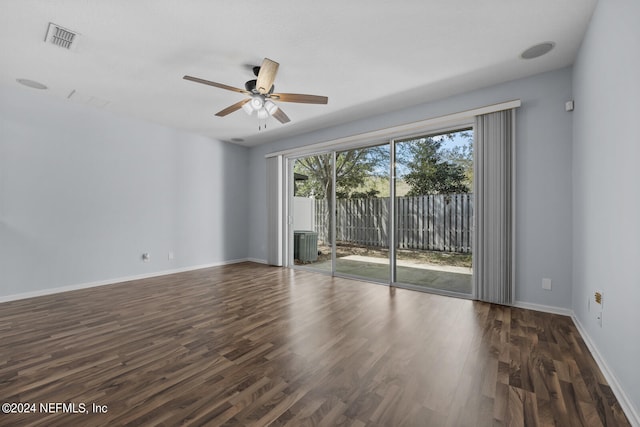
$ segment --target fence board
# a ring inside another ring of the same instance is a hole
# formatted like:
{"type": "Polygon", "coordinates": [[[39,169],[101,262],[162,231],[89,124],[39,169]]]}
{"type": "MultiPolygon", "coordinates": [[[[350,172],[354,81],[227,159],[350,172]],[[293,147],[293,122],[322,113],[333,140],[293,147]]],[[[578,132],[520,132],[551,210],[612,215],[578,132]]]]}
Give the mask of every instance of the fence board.
{"type": "MultiPolygon", "coordinates": [[[[451,195],[425,195],[413,197],[398,197],[395,202],[397,213],[397,241],[399,249],[415,249],[469,253],[472,245],[473,194],[453,194],[451,195]]],[[[389,198],[372,198],[368,199],[336,199],[336,242],[344,244],[354,244],[375,247],[388,248],[389,198]]],[[[326,200],[316,200],[315,228],[320,242],[327,244],[329,239],[329,212],[326,200]]]]}

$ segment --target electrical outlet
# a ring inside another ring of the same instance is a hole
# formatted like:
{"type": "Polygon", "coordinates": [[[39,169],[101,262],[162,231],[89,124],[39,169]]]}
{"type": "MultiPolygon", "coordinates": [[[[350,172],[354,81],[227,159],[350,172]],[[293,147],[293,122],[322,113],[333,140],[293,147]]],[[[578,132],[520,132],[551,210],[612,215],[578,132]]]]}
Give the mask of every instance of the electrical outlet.
{"type": "Polygon", "coordinates": [[[596,320],[600,328],[601,327],[602,329],[602,312],[600,312],[596,314],[596,320]]]}
{"type": "Polygon", "coordinates": [[[168,260],[173,260],[174,258],[174,253],[173,251],[169,251],[168,253],[168,257],[167,255],[168,260]]]}
{"type": "Polygon", "coordinates": [[[574,101],[572,100],[565,102],[565,109],[568,113],[569,112],[574,110],[574,101]]]}
{"type": "Polygon", "coordinates": [[[543,278],[542,281],[542,289],[546,290],[550,290],[552,289],[551,280],[550,278],[543,278]]]}
{"type": "Polygon", "coordinates": [[[595,303],[600,305],[601,307],[603,304],[603,292],[599,290],[596,290],[594,293],[594,301],[595,303]]]}

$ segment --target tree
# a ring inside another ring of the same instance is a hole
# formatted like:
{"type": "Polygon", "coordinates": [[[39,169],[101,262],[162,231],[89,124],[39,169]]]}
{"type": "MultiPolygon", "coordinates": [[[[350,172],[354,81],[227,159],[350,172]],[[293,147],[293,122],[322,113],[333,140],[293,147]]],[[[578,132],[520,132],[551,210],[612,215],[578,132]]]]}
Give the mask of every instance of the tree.
{"type": "MultiPolygon", "coordinates": [[[[354,191],[349,194],[345,197],[343,198],[357,199],[364,199],[377,198],[380,192],[376,189],[372,188],[365,191],[354,191]]],[[[338,197],[338,193],[336,195],[339,199],[343,197],[338,197]]]]}
{"type": "Polygon", "coordinates": [[[464,169],[465,179],[464,183],[473,192],[473,136],[467,132],[464,132],[460,135],[467,140],[466,145],[457,146],[450,149],[443,149],[443,157],[447,160],[462,167],[464,169]]]}
{"type": "Polygon", "coordinates": [[[410,187],[407,196],[414,196],[428,194],[441,194],[466,193],[470,191],[470,187],[465,183],[466,179],[465,168],[461,165],[449,160],[444,157],[445,152],[441,151],[442,140],[431,137],[425,137],[416,140],[403,143],[402,154],[398,156],[403,159],[407,170],[403,178],[410,187]]]}
{"type": "MultiPolygon", "coordinates": [[[[363,185],[367,177],[374,175],[380,175],[385,168],[381,167],[384,163],[388,164],[389,155],[388,146],[380,146],[361,149],[355,149],[341,152],[336,155],[336,198],[361,197],[365,195],[374,195],[375,190],[354,192],[355,189],[363,185]]],[[[304,197],[313,197],[317,199],[326,199],[328,207],[326,222],[329,226],[328,240],[332,242],[331,235],[333,228],[331,213],[333,209],[332,196],[334,185],[333,181],[332,154],[328,153],[298,159],[294,165],[294,172],[307,176],[308,180],[298,183],[296,191],[296,195],[304,197]]]]}
{"type": "MultiPolygon", "coordinates": [[[[357,196],[361,198],[363,194],[373,195],[372,189],[362,189],[356,194],[354,190],[366,184],[367,177],[381,175],[388,170],[388,166],[379,172],[381,164],[389,161],[388,149],[381,147],[374,147],[362,149],[356,149],[338,153],[336,157],[336,179],[337,183],[336,190],[337,199],[357,196]]],[[[303,197],[313,197],[317,199],[330,198],[333,188],[333,174],[331,162],[332,154],[324,154],[311,156],[299,159],[295,162],[294,171],[308,177],[307,181],[299,182],[297,186],[296,195],[303,197]]]]}

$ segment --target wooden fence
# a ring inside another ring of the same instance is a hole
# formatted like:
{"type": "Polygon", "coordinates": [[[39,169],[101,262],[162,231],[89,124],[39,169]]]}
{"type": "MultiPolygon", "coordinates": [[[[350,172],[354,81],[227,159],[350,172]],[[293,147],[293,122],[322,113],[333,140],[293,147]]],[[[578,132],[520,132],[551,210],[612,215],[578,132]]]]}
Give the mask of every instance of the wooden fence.
{"type": "MultiPolygon", "coordinates": [[[[472,249],[473,196],[469,194],[454,194],[450,195],[429,195],[396,198],[396,221],[397,227],[396,236],[399,249],[415,249],[469,253],[472,249]]],[[[389,248],[389,198],[371,198],[369,199],[338,199],[336,209],[336,241],[340,244],[353,244],[372,247],[389,248]]],[[[318,241],[327,242],[329,219],[326,200],[315,200],[315,229],[318,233],[318,241]]]]}

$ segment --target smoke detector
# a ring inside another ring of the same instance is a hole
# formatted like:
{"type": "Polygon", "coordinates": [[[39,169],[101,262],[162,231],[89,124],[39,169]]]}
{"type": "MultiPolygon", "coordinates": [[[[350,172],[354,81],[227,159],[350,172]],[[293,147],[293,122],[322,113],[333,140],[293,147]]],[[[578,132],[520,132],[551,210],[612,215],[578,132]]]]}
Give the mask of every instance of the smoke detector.
{"type": "Polygon", "coordinates": [[[45,38],[45,42],[50,43],[63,48],[70,50],[74,50],[77,44],[79,34],[71,30],[65,28],[53,23],[49,23],[47,33],[45,38]]]}

